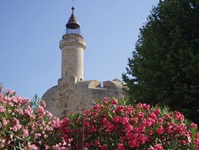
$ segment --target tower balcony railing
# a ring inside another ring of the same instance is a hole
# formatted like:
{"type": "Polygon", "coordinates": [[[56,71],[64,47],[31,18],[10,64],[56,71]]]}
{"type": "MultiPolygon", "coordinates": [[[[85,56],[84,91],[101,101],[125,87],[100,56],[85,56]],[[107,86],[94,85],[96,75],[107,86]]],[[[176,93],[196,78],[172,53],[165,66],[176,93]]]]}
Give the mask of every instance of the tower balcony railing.
{"type": "Polygon", "coordinates": [[[66,33],[63,33],[65,34],[61,37],[64,39],[66,37],[71,36],[69,37],[74,37],[78,36],[82,38],[84,37],[82,35],[80,29],[81,28],[73,29],[66,28],[66,33]]]}
{"type": "Polygon", "coordinates": [[[82,36],[80,28],[74,29],[72,29],[66,28],[66,34],[77,34],[82,36]]]}

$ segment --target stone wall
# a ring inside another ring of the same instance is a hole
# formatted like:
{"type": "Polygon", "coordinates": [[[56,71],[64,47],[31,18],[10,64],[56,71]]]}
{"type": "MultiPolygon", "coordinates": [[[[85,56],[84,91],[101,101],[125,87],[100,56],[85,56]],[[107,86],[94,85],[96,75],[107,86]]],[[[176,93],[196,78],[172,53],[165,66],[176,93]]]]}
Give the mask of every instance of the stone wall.
{"type": "Polygon", "coordinates": [[[58,117],[63,117],[72,112],[77,112],[82,113],[84,109],[88,109],[94,105],[94,101],[98,99],[102,99],[104,97],[110,97],[123,98],[122,85],[123,87],[122,82],[118,80],[108,81],[103,82],[104,87],[101,87],[101,83],[100,82],[96,80],[82,81],[77,82],[76,84],[70,85],[68,83],[64,83],[64,81],[59,80],[59,84],[56,86],[54,86],[48,90],[47,91],[43,96],[42,99],[44,99],[47,105],[47,110],[48,110],[54,115],[58,117]]]}

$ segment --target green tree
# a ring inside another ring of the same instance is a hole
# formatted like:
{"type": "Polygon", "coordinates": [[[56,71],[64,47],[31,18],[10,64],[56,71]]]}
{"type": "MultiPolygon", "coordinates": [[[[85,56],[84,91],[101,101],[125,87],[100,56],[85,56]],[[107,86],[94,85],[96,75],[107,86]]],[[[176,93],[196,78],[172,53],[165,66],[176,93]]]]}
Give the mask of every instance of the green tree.
{"type": "Polygon", "coordinates": [[[150,15],[149,14],[147,22],[140,30],[140,34],[137,41],[135,49],[132,54],[132,58],[128,58],[128,66],[125,73],[123,73],[123,79],[127,87],[125,91],[131,101],[142,102],[154,105],[168,105],[173,110],[181,111],[186,117],[199,124],[199,0],[160,0],[158,5],[153,8],[150,15]]]}

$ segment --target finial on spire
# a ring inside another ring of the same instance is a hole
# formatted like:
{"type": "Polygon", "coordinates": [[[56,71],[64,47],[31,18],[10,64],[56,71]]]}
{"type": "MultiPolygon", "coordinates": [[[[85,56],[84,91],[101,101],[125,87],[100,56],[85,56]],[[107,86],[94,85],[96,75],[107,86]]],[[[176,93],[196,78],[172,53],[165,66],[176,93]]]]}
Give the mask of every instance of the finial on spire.
{"type": "Polygon", "coordinates": [[[72,12],[74,15],[74,9],[76,8],[72,7],[71,10],[72,8],[72,12]]]}

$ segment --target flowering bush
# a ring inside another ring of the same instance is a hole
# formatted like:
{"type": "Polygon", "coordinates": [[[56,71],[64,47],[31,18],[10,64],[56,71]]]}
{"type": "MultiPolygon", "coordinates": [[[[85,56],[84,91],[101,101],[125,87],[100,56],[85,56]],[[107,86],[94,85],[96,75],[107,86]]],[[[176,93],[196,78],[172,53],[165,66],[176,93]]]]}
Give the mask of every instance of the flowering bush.
{"type": "Polygon", "coordinates": [[[4,92],[1,91],[1,85],[0,87],[0,149],[8,149],[6,150],[15,149],[35,150],[40,149],[59,149],[66,144],[64,140],[60,137],[59,127],[61,123],[59,119],[52,116],[52,114],[44,109],[45,104],[42,100],[37,107],[33,108],[31,107],[31,103],[29,99],[23,98],[19,96],[14,92],[10,90],[7,90],[4,92]]]}
{"type": "Polygon", "coordinates": [[[57,118],[52,116],[52,114],[44,109],[45,104],[42,100],[36,105],[28,99],[20,97],[14,92],[10,90],[6,90],[5,92],[1,92],[1,85],[0,87],[0,149],[36,150],[40,149],[63,150],[73,150],[77,149],[77,133],[79,128],[83,128],[84,130],[83,142],[85,150],[116,150],[139,149],[154,150],[173,149],[190,150],[194,149],[199,150],[199,134],[197,125],[193,123],[187,124],[182,114],[176,111],[170,112],[166,109],[161,109],[157,107],[153,108],[145,104],[138,104],[134,106],[118,104],[117,99],[109,100],[105,97],[102,102],[97,104],[89,110],[85,110],[83,114],[73,114],[65,118],[61,121],[57,118]]]}
{"type": "Polygon", "coordinates": [[[71,145],[71,149],[77,149],[77,127],[84,127],[84,136],[83,140],[85,149],[94,150],[107,150],[112,149],[116,150],[139,149],[159,150],[168,149],[195,149],[199,150],[199,134],[197,130],[197,125],[193,123],[189,125],[185,125],[184,117],[181,113],[176,111],[170,112],[166,109],[161,109],[157,107],[152,109],[149,105],[143,104],[138,104],[134,107],[132,106],[128,106],[120,105],[116,99],[110,101],[106,98],[104,98],[102,103],[98,104],[89,110],[85,110],[83,115],[74,114],[68,118],[65,118],[62,123],[62,129],[63,136],[66,140],[70,139],[71,145]]]}

